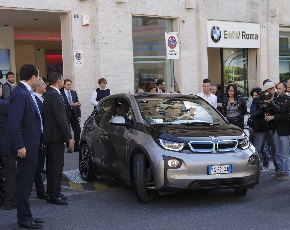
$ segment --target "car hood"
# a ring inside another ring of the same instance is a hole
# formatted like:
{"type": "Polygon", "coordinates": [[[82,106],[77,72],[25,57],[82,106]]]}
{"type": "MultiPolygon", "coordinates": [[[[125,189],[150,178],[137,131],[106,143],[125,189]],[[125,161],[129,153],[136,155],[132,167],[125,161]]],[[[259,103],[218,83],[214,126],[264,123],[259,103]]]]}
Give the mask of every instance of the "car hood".
{"type": "Polygon", "coordinates": [[[154,137],[175,141],[182,141],[180,140],[186,141],[196,139],[202,139],[210,137],[228,137],[230,140],[234,137],[240,136],[243,134],[243,130],[233,125],[226,124],[222,125],[201,126],[179,125],[151,125],[151,135],[156,136],[154,137]]]}

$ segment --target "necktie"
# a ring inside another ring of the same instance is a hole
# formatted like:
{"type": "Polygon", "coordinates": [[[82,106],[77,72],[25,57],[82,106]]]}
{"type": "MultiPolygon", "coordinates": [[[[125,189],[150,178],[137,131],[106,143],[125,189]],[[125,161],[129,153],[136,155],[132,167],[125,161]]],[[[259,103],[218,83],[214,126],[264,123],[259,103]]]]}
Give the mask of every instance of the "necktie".
{"type": "Polygon", "coordinates": [[[41,129],[43,132],[43,127],[42,118],[38,105],[36,101],[35,96],[32,90],[29,91],[32,98],[34,102],[37,109],[37,111],[39,115],[41,123],[41,129]]]}
{"type": "Polygon", "coordinates": [[[70,91],[67,92],[69,105],[73,104],[72,103],[72,99],[70,91]]]}

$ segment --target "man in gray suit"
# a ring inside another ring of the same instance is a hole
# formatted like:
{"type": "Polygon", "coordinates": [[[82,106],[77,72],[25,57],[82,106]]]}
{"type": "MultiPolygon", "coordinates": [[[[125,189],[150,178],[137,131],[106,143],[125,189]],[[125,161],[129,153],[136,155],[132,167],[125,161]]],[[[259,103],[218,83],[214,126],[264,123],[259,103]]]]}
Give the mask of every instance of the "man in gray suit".
{"type": "Polygon", "coordinates": [[[10,95],[12,92],[14,88],[15,78],[15,76],[13,72],[8,72],[6,75],[6,80],[7,80],[5,84],[4,84],[2,89],[3,93],[2,92],[3,99],[8,100],[10,99],[10,95]]]}

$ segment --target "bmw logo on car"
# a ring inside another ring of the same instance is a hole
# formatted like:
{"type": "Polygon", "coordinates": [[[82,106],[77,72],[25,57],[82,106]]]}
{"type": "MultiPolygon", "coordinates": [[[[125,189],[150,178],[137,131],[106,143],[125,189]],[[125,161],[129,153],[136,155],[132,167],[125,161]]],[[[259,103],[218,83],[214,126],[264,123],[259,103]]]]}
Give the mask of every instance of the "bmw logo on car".
{"type": "Polygon", "coordinates": [[[221,37],[221,32],[218,26],[213,26],[211,30],[211,38],[213,42],[218,43],[220,41],[221,37]]]}

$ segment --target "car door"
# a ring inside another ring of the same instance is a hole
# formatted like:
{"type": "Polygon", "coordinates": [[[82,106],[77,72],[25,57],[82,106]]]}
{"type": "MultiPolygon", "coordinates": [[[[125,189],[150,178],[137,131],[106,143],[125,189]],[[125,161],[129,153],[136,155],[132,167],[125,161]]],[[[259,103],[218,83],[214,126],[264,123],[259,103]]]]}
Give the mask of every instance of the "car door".
{"type": "Polygon", "coordinates": [[[105,150],[104,146],[104,142],[107,138],[103,128],[103,124],[108,114],[108,112],[113,101],[113,99],[106,99],[108,100],[104,100],[101,104],[99,104],[93,115],[94,121],[96,127],[93,130],[91,135],[92,139],[92,143],[93,161],[104,168],[98,168],[98,170],[102,170],[103,171],[101,172],[106,174],[105,166],[104,152],[105,150]]]}
{"type": "Polygon", "coordinates": [[[109,168],[112,169],[113,172],[118,178],[121,174],[123,177],[125,172],[126,174],[126,169],[127,155],[131,138],[133,134],[131,128],[134,121],[133,112],[132,114],[132,109],[129,102],[126,98],[120,98],[115,98],[115,99],[112,105],[112,117],[117,116],[121,116],[125,119],[125,124],[112,123],[110,118],[109,122],[105,122],[103,127],[107,137],[108,141],[103,142],[105,150],[106,156],[106,163],[109,168]]]}

